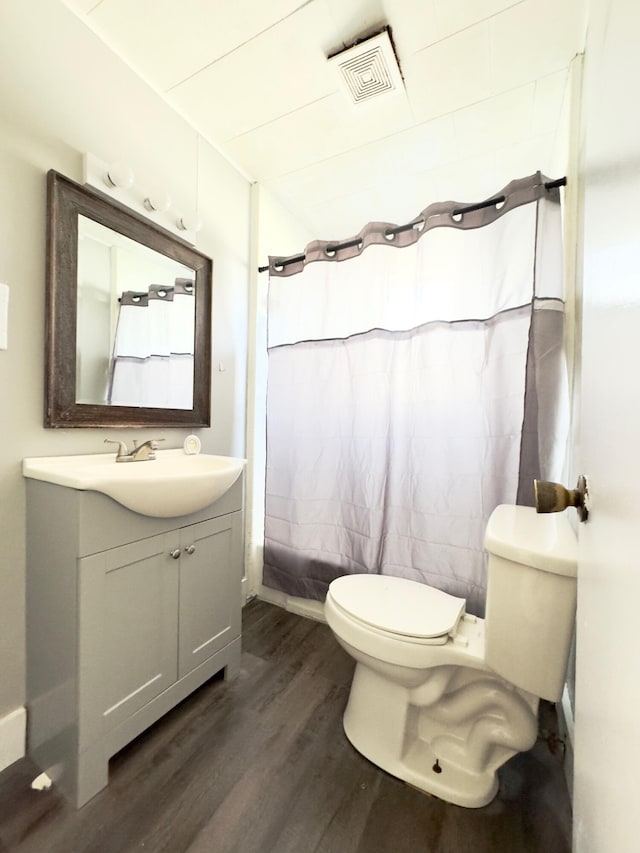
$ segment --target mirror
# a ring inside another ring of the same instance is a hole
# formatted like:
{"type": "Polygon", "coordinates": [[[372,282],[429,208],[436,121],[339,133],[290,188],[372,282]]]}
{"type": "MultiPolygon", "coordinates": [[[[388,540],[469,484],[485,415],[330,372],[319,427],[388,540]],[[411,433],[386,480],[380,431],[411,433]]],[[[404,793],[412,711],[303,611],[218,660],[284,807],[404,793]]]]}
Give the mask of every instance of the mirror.
{"type": "Polygon", "coordinates": [[[159,426],[193,427],[210,425],[211,300],[212,261],[185,242],[94,189],[79,185],[53,170],[48,175],[45,427],[118,427],[159,426]]]}

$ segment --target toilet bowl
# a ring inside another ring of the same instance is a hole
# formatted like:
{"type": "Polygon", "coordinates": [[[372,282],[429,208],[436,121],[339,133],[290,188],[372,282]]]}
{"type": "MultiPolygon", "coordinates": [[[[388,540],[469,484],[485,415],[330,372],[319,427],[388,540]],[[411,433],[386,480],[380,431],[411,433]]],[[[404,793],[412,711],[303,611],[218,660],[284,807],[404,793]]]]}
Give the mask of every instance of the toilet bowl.
{"type": "Polygon", "coordinates": [[[326,619],[340,645],[357,661],[343,722],[345,733],[354,747],[376,765],[420,789],[463,807],[480,807],[490,802],[498,791],[498,769],[516,753],[532,748],[537,736],[537,710],[540,697],[556,702],[561,696],[574,622],[576,582],[576,537],[565,516],[541,516],[529,507],[499,506],[487,524],[485,543],[489,555],[486,619],[465,613],[465,600],[417,582],[383,575],[350,575],[336,579],[330,585],[325,604],[326,619]]]}

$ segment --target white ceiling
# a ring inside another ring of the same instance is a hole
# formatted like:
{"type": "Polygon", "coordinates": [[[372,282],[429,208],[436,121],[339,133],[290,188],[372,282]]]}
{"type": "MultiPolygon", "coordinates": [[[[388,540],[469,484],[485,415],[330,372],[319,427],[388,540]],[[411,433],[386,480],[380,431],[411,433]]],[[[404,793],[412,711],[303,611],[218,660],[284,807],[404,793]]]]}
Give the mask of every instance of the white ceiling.
{"type": "Polygon", "coordinates": [[[585,0],[158,0],[64,0],[70,8],[195,127],[250,178],[267,186],[318,238],[342,238],[356,233],[370,219],[405,222],[434,200],[477,201],[498,191],[508,180],[561,164],[562,120],[569,64],[582,45],[585,0]],[[348,104],[328,56],[388,26],[390,30],[407,92],[354,107],[348,104]]]}

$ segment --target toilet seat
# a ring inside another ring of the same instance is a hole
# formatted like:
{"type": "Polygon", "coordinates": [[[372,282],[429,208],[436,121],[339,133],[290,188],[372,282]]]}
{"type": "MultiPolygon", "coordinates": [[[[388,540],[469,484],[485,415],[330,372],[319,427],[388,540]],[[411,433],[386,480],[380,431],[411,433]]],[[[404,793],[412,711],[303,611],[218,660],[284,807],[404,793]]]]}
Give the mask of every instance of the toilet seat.
{"type": "Polygon", "coordinates": [[[338,578],[330,584],[328,595],[335,606],[350,618],[367,627],[397,636],[406,641],[431,645],[444,643],[449,635],[454,634],[458,623],[464,612],[466,601],[424,584],[402,578],[380,575],[356,574],[338,578]]]}

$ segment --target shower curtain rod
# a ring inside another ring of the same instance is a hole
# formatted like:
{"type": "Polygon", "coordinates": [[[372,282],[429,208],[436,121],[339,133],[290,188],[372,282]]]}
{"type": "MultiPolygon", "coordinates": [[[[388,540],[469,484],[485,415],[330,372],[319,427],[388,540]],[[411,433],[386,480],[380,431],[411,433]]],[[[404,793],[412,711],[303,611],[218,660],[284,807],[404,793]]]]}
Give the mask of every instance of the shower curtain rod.
{"type": "MultiPolygon", "coordinates": [[[[506,201],[506,195],[499,195],[478,203],[454,209],[451,213],[452,216],[459,216],[476,211],[502,203],[506,201]]],[[[345,242],[330,245],[325,248],[327,252],[334,252],[342,249],[354,247],[360,245],[362,238],[356,238],[345,242]]],[[[386,229],[385,236],[389,236],[410,230],[415,227],[415,221],[407,224],[386,229]]],[[[307,256],[303,253],[279,261],[278,266],[284,267],[294,263],[302,263],[307,256]]],[[[545,182],[544,186],[546,190],[556,189],[567,184],[566,176],[561,178],[545,182]]],[[[261,273],[269,270],[269,265],[258,267],[258,272],[261,273]]]]}

